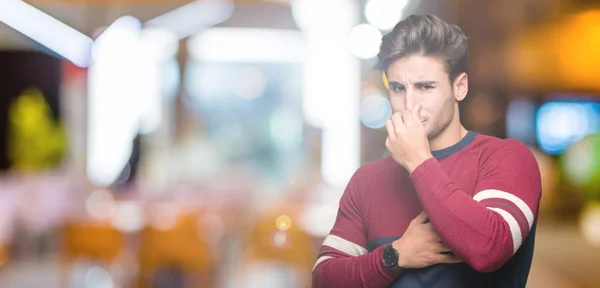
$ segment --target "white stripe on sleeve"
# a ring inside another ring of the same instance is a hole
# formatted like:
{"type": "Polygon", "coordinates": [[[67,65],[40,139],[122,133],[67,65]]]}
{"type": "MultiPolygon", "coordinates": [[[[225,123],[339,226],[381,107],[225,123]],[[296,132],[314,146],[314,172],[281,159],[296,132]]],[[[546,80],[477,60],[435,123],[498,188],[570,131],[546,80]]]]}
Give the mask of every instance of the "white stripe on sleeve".
{"type": "Polygon", "coordinates": [[[368,250],[363,247],[359,245],[344,239],[338,236],[332,235],[328,235],[324,241],[322,246],[327,246],[335,249],[346,254],[353,256],[358,256],[363,255],[368,253],[368,250]]]}
{"type": "Polygon", "coordinates": [[[477,193],[473,198],[475,200],[479,202],[486,199],[500,198],[509,201],[515,205],[525,216],[528,223],[529,229],[533,226],[534,217],[533,213],[527,204],[521,199],[513,194],[499,190],[491,189],[487,189],[489,190],[484,190],[477,193]]]}
{"type": "Polygon", "coordinates": [[[331,256],[322,256],[317,259],[316,263],[312,269],[313,273],[314,271],[318,265],[327,260],[335,258],[331,256]]]}
{"type": "Polygon", "coordinates": [[[498,208],[488,207],[488,209],[493,211],[499,214],[508,224],[510,228],[512,238],[513,246],[513,256],[517,251],[522,243],[522,237],[520,227],[516,219],[508,212],[502,209],[498,208]]]}

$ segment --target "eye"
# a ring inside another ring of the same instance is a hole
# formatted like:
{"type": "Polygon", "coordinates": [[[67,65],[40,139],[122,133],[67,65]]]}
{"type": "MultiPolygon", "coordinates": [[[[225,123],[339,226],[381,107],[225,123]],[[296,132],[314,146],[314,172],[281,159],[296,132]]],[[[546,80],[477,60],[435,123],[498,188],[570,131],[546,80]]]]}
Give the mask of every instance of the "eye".
{"type": "Polygon", "coordinates": [[[434,86],[429,85],[426,85],[422,86],[422,89],[425,90],[430,90],[434,88],[434,86]]]}
{"type": "Polygon", "coordinates": [[[405,90],[406,89],[402,86],[392,86],[391,88],[393,92],[401,92],[405,90]]]}

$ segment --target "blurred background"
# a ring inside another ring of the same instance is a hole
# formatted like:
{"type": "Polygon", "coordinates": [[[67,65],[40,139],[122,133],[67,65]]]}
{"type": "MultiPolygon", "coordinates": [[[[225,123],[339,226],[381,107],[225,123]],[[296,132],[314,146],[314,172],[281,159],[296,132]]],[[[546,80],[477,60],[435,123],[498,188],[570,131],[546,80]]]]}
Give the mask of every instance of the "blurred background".
{"type": "Polygon", "coordinates": [[[600,2],[592,0],[516,0],[494,1],[464,0],[117,0],[0,0],[0,287],[309,287],[312,268],[320,245],[335,221],[339,199],[352,173],[361,165],[386,156],[384,122],[392,115],[380,71],[374,70],[381,37],[401,19],[411,14],[435,14],[462,27],[470,39],[469,70],[470,94],[461,106],[463,122],[471,130],[499,137],[517,139],[528,145],[538,159],[543,176],[543,194],[534,260],[528,287],[600,287],[600,86],[600,2]]]}

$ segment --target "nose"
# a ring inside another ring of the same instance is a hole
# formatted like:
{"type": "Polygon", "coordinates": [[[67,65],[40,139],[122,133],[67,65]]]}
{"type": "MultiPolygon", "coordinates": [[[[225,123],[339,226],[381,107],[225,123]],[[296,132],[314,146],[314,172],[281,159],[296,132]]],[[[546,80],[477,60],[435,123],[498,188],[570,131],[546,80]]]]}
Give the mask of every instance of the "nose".
{"type": "Polygon", "coordinates": [[[407,89],[406,94],[405,92],[404,106],[406,110],[412,111],[416,104],[415,93],[413,89],[407,89]]]}

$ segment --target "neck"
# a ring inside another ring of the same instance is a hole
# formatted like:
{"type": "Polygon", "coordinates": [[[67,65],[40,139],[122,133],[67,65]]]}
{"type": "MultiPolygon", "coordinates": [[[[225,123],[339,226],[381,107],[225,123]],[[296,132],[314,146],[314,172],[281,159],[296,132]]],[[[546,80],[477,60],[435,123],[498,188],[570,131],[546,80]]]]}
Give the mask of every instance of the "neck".
{"type": "Polygon", "coordinates": [[[443,149],[451,146],[459,142],[468,132],[466,128],[464,128],[458,119],[452,121],[452,123],[441,133],[434,138],[429,140],[430,150],[435,151],[443,149]]]}

